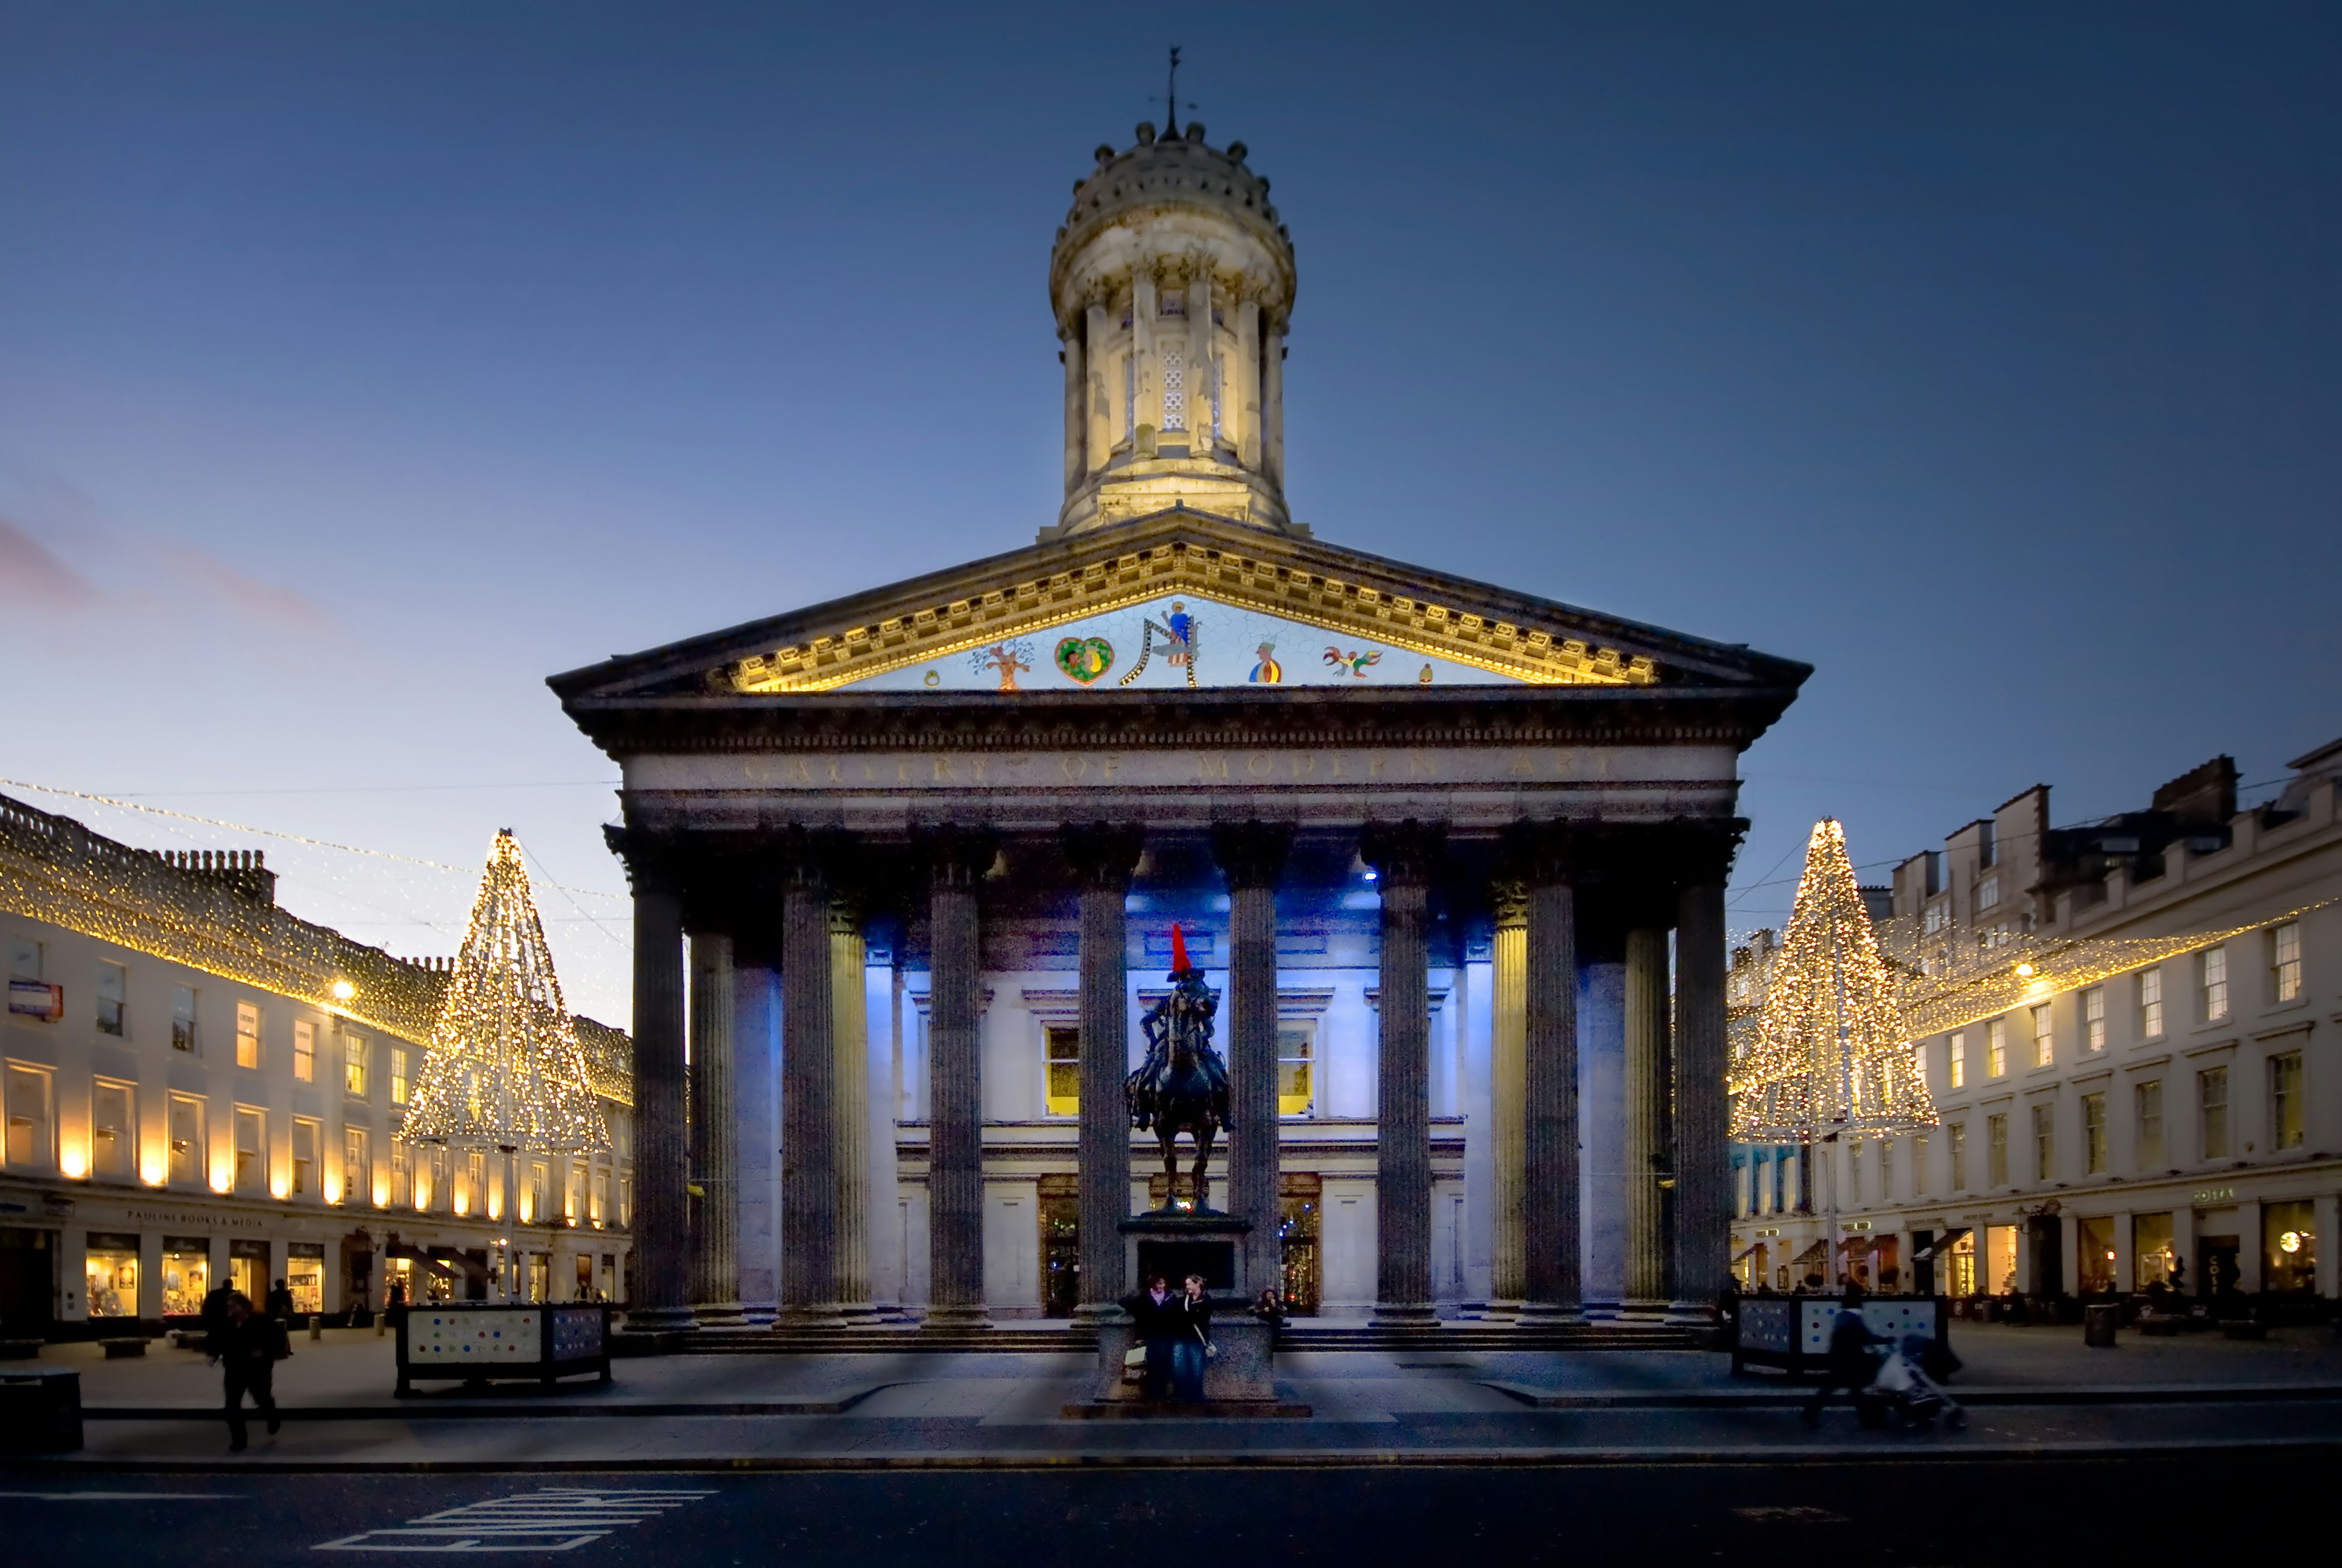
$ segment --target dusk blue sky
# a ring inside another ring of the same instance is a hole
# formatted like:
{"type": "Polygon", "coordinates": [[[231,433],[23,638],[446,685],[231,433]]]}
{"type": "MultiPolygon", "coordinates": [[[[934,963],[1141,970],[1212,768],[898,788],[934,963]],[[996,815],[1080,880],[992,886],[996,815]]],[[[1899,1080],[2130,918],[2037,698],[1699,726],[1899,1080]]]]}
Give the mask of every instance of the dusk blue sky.
{"type": "MultiPolygon", "coordinates": [[[[1166,44],[1214,143],[1245,139],[1294,234],[1301,270],[1287,378],[1289,499],[1322,538],[1815,664],[1805,697],[1748,756],[1736,929],[1779,920],[1810,824],[1841,815],[1859,863],[1898,860],[2040,780],[2063,823],[2142,804],[2155,784],[2227,751],[2253,783],[2342,730],[2335,643],[2342,441],[2342,6],[1841,5],[1151,7],[0,4],[0,775],[472,868],[498,825],[516,828],[545,874],[584,892],[543,897],[575,1003],[625,1021],[624,880],[599,844],[616,770],[576,734],[542,684],[547,674],[1027,543],[1060,498],[1060,381],[1044,281],[1050,238],[1093,146],[1159,115],[1166,44]]],[[[445,873],[34,794],[136,843],[267,847],[289,906],[408,954],[453,951],[474,873],[445,873]]]]}

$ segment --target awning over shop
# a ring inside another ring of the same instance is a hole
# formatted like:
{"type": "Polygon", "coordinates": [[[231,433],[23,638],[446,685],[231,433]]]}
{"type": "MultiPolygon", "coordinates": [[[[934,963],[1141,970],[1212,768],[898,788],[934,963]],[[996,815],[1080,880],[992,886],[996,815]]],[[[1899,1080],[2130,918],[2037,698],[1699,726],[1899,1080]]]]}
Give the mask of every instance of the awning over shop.
{"type": "Polygon", "coordinates": [[[1827,1254],[1827,1248],[1824,1241],[1817,1240],[1792,1261],[1792,1267],[1823,1262],[1827,1254]]]}
{"type": "Polygon", "coordinates": [[[1957,1227],[1947,1231],[1933,1240],[1927,1246],[1917,1250],[1914,1254],[1915,1262],[1929,1261],[1948,1249],[1961,1237],[1971,1233],[1973,1227],[1957,1227]]]}
{"type": "Polygon", "coordinates": [[[1733,1256],[1731,1262],[1736,1264],[1746,1259],[1756,1252],[1765,1247],[1766,1243],[1760,1240],[1741,1250],[1733,1256]]]}

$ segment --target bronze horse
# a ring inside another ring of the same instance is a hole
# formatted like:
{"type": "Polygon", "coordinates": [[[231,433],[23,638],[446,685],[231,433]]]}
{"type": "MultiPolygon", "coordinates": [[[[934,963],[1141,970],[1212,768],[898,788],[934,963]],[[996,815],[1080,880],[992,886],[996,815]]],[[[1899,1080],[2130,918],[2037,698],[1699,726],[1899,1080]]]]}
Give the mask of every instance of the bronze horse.
{"type": "Polygon", "coordinates": [[[1179,951],[1172,976],[1176,987],[1149,1010],[1141,1024],[1149,1046],[1146,1063],[1126,1080],[1126,1099],[1133,1126],[1140,1131],[1154,1130],[1162,1148],[1168,1199],[1176,1202],[1179,1190],[1176,1139],[1183,1130],[1194,1137],[1196,1152],[1191,1178],[1195,1209],[1206,1210],[1207,1164],[1219,1130],[1230,1123],[1227,1070],[1209,1040],[1217,999],[1179,951]]]}

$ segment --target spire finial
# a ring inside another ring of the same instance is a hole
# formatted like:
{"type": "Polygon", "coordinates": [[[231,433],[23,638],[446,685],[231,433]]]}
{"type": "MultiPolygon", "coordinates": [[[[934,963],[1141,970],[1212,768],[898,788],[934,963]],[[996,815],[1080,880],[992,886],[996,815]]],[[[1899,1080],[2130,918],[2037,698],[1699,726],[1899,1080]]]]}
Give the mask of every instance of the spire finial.
{"type": "MultiPolygon", "coordinates": [[[[1176,141],[1181,134],[1177,119],[1177,111],[1182,105],[1176,97],[1176,78],[1182,51],[1179,46],[1174,45],[1168,48],[1168,70],[1165,99],[1166,127],[1163,136],[1166,141],[1176,141]]],[[[1192,111],[1198,106],[1191,101],[1184,105],[1192,111]]]]}

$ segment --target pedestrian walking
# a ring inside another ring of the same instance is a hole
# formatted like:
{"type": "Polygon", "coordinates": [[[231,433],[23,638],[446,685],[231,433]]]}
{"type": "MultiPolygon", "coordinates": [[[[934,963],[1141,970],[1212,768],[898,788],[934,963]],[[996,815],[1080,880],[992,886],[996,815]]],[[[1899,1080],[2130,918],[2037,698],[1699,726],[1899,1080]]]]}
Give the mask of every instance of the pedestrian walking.
{"type": "Polygon", "coordinates": [[[295,1313],[294,1301],[285,1279],[280,1278],[275,1281],[265,1298],[265,1314],[281,1323],[289,1323],[295,1313]]]}
{"type": "Polygon", "coordinates": [[[255,1313],[247,1296],[233,1292],[225,1304],[221,1326],[207,1340],[207,1354],[223,1367],[225,1412],[230,1433],[230,1452],[243,1452],[247,1446],[248,1433],[242,1403],[249,1393],[270,1436],[276,1435],[282,1423],[273,1395],[274,1363],[291,1355],[285,1327],[279,1320],[255,1313]]]}
{"type": "Polygon", "coordinates": [[[1848,1283],[1832,1330],[1823,1383],[1817,1387],[1803,1409],[1802,1419],[1809,1425],[1817,1425],[1825,1404],[1831,1393],[1842,1388],[1851,1398],[1870,1383],[1876,1368],[1868,1347],[1891,1343],[1888,1337],[1870,1331],[1860,1308],[1866,1292],[1858,1283],[1848,1283]]]}

